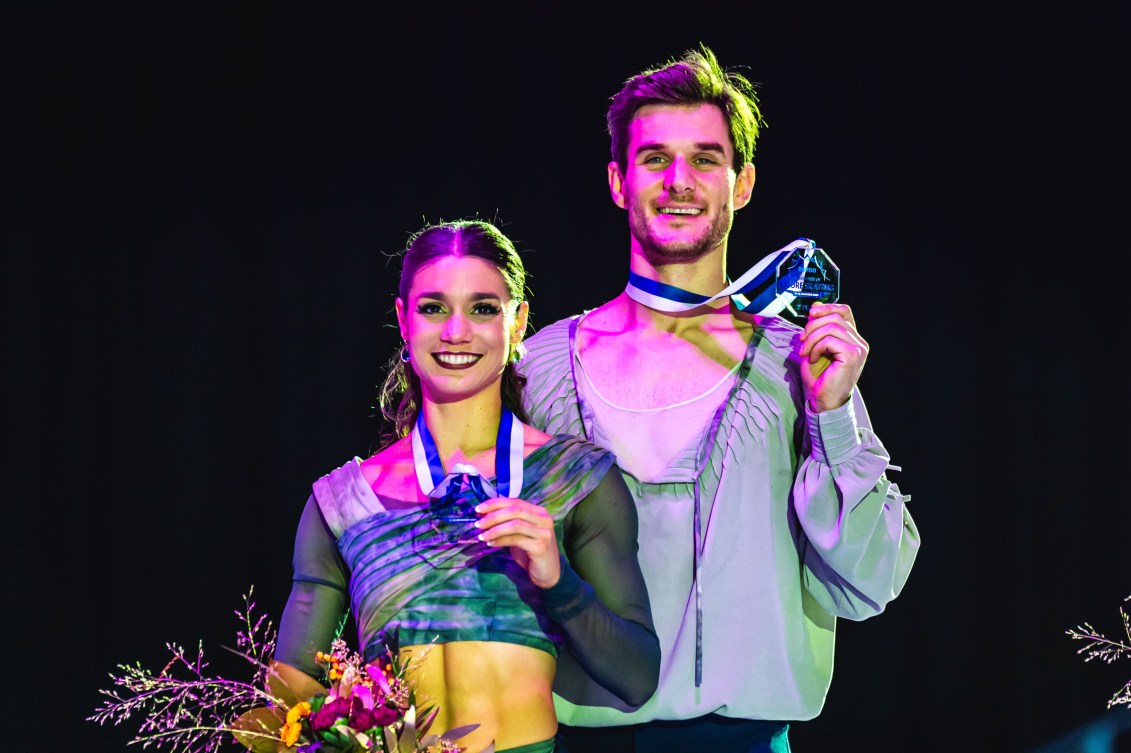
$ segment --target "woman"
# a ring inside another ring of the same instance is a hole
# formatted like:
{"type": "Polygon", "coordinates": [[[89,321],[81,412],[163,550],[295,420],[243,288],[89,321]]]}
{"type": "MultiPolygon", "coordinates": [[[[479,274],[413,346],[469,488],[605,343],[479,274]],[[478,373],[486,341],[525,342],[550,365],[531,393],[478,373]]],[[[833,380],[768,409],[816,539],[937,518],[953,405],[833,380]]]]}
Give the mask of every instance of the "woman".
{"type": "Polygon", "coordinates": [[[557,726],[551,690],[559,650],[566,649],[600,683],[630,706],[642,704],[655,690],[660,658],[646,590],[636,558],[636,510],[610,453],[584,440],[564,435],[551,437],[525,424],[521,378],[515,371],[528,318],[523,264],[509,239],[487,221],[465,220],[427,226],[412,237],[404,255],[395,314],[405,345],[391,363],[380,406],[394,427],[373,456],[350,462],[317,481],[303,513],[296,540],[294,584],[280,624],[273,670],[293,688],[309,687],[318,672],[313,653],[327,649],[344,613],[352,607],[363,655],[372,662],[388,647],[407,659],[418,697],[440,709],[433,730],[480,725],[458,742],[469,751],[479,751],[493,741],[497,751],[552,752],[557,726]],[[462,514],[440,504],[482,487],[487,498],[462,514]]]}

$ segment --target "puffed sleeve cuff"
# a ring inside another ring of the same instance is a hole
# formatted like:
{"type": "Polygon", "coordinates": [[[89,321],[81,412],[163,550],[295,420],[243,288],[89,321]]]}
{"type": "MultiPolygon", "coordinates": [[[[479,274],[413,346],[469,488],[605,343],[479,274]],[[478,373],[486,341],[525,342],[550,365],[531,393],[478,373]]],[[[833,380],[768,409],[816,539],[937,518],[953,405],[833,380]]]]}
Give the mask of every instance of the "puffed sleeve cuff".
{"type": "Polygon", "coordinates": [[[833,466],[850,460],[860,452],[861,444],[854,407],[854,401],[850,398],[844,405],[838,408],[818,413],[813,412],[806,401],[805,409],[811,443],[811,453],[813,458],[826,465],[833,466]]]}
{"type": "Polygon", "coordinates": [[[561,576],[558,582],[552,587],[542,590],[543,604],[550,618],[560,624],[574,618],[594,601],[595,595],[593,587],[582,579],[571,566],[563,553],[560,557],[561,565],[561,576]]]}

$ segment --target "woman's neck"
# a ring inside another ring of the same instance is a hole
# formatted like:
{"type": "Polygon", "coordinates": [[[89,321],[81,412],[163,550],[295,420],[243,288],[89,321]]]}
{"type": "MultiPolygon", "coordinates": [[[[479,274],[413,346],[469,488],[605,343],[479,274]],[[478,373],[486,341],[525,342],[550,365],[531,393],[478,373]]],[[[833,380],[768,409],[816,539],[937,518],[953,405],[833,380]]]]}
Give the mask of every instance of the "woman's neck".
{"type": "Polygon", "coordinates": [[[455,462],[466,462],[495,447],[502,409],[501,395],[496,391],[485,390],[477,395],[455,402],[434,402],[425,397],[422,402],[423,417],[439,452],[445,468],[450,469],[455,462]]]}

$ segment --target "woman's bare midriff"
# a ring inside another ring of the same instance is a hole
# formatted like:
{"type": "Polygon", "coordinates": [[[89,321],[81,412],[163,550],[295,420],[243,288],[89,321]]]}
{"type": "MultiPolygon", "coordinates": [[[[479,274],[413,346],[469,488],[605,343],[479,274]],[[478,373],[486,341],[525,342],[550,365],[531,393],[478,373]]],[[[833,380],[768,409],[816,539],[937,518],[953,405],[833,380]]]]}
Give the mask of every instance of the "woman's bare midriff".
{"type": "Polygon", "coordinates": [[[478,728],[455,741],[470,753],[478,753],[494,740],[497,751],[550,739],[556,734],[557,724],[551,692],[556,666],[556,659],[544,651],[526,646],[500,642],[464,641],[451,643],[404,647],[400,651],[402,661],[408,661],[408,678],[414,683],[418,708],[439,706],[439,713],[429,732],[438,734],[463,725],[478,724],[478,728]]]}

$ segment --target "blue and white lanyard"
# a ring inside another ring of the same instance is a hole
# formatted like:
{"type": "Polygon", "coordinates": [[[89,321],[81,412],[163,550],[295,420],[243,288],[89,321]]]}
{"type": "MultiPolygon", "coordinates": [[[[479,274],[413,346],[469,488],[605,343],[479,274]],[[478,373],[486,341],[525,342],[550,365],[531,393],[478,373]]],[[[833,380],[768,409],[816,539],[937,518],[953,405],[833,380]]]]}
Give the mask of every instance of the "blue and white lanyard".
{"type": "Polygon", "coordinates": [[[630,271],[625,293],[635,301],[656,310],[670,313],[683,312],[720,299],[734,297],[734,301],[740,310],[748,310],[763,316],[775,316],[797,298],[792,291],[805,272],[808,263],[817,247],[813,240],[800,238],[780,249],[764,257],[739,278],[715,295],[705,296],[647,278],[630,271]],[[779,265],[798,249],[804,250],[802,263],[784,271],[781,280],[777,277],[779,265]]]}
{"type": "MultiPolygon", "coordinates": [[[[524,435],[522,423],[503,405],[497,435],[495,461],[496,481],[495,486],[500,497],[517,497],[521,492],[523,480],[524,435]]],[[[447,476],[437,447],[427,427],[422,411],[419,411],[412,433],[413,458],[418,483],[426,496],[447,476]]],[[[482,474],[473,465],[457,463],[453,469],[454,473],[482,474]]]]}

